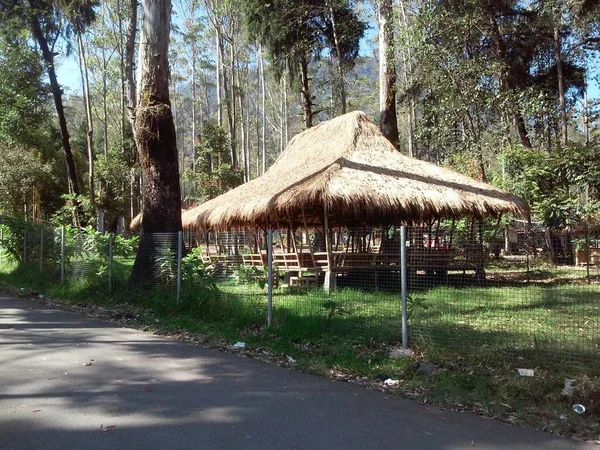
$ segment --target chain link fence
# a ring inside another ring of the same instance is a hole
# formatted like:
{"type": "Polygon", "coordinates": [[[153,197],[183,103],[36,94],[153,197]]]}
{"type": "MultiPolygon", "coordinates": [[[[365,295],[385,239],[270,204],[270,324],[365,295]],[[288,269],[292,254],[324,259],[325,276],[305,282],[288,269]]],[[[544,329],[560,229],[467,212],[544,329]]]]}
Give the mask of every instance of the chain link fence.
{"type": "Polygon", "coordinates": [[[438,222],[405,228],[404,257],[402,227],[333,229],[327,235],[323,229],[292,229],[213,232],[186,230],[180,233],[146,234],[139,239],[38,225],[16,230],[3,227],[0,239],[0,264],[12,261],[39,269],[57,283],[75,283],[93,278],[99,291],[124,290],[134,295],[136,286],[161,291],[161,307],[182,308],[193,312],[204,322],[229,322],[245,332],[270,326],[284,331],[287,337],[302,346],[325,336],[336,339],[377,342],[392,346],[402,343],[403,317],[407,325],[409,344],[414,351],[450,358],[470,359],[496,365],[535,364],[551,367],[557,364],[578,364],[598,368],[600,347],[600,233],[590,228],[556,231],[525,223],[482,223],[464,220],[438,222]],[[403,316],[402,274],[404,269],[406,286],[403,316]]]}

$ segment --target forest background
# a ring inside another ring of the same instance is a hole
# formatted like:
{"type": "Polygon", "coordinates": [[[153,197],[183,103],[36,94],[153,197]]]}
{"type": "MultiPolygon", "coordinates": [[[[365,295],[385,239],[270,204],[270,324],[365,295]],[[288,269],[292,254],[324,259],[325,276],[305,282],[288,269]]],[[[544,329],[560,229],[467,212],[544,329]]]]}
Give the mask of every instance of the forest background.
{"type": "MultiPolygon", "coordinates": [[[[534,219],[555,228],[595,219],[600,197],[600,175],[597,124],[599,25],[600,17],[597,1],[415,0],[271,0],[177,0],[173,2],[170,41],[170,96],[176,133],[183,207],[200,203],[261,174],[271,165],[295,134],[319,122],[353,110],[363,110],[384,128],[399,150],[411,156],[440,164],[519,194],[531,204],[534,219]],[[389,116],[398,129],[389,131],[389,116]]],[[[6,215],[77,224],[94,223],[98,210],[103,210],[108,229],[116,230],[119,216],[130,220],[141,211],[142,184],[130,117],[134,108],[140,13],[137,0],[40,0],[25,2],[1,0],[0,11],[0,211],[6,215]]]]}

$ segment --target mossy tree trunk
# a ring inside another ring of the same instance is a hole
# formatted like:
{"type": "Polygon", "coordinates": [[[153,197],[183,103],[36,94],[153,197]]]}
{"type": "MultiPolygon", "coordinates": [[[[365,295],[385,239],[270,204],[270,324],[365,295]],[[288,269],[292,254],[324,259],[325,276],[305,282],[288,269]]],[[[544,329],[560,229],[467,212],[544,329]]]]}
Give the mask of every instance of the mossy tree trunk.
{"type": "Polygon", "coordinates": [[[142,22],[139,52],[139,74],[134,125],[134,135],[143,178],[142,236],[132,274],[132,282],[153,283],[157,278],[153,233],[173,233],[167,241],[169,246],[176,250],[177,240],[176,233],[182,229],[181,220],[181,205],[178,160],[175,130],[169,95],[169,75],[168,52],[171,6],[171,0],[143,0],[142,5],[142,22]]]}

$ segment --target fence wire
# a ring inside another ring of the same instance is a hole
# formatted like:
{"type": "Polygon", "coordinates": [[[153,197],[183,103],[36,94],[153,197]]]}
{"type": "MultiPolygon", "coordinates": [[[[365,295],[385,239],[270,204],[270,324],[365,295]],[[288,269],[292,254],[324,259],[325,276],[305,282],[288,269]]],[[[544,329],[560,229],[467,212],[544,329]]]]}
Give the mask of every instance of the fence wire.
{"type": "MultiPolygon", "coordinates": [[[[422,353],[432,352],[448,357],[471,358],[505,366],[525,362],[543,365],[582,363],[597,368],[600,345],[600,232],[587,228],[558,231],[518,222],[500,224],[467,221],[439,221],[407,228],[408,321],[410,347],[422,353]]],[[[194,312],[202,321],[229,322],[246,331],[264,328],[267,320],[268,250],[265,230],[214,232],[184,230],[181,242],[178,233],[144,234],[134,244],[120,237],[73,230],[64,233],[59,229],[38,226],[19,234],[3,227],[0,237],[0,264],[11,259],[23,264],[35,265],[59,282],[61,266],[65,271],[64,282],[95,278],[103,289],[132,289],[137,285],[150,285],[164,293],[163,301],[194,312]]],[[[351,228],[321,229],[281,229],[273,232],[273,325],[303,346],[327,337],[359,342],[381,342],[391,346],[400,342],[402,326],[400,226],[351,228]]]]}

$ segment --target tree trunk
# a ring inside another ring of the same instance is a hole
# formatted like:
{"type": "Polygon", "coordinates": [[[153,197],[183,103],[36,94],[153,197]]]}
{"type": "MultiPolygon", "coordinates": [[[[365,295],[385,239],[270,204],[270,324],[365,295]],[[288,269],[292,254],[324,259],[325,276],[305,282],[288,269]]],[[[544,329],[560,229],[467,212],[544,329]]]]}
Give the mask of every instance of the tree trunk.
{"type": "Polygon", "coordinates": [[[300,64],[301,80],[301,93],[303,106],[305,127],[307,129],[311,128],[313,124],[312,117],[312,107],[313,105],[310,91],[309,80],[308,65],[308,60],[304,56],[300,64]]]}
{"type": "Polygon", "coordinates": [[[216,61],[215,68],[216,90],[217,112],[217,123],[220,128],[222,125],[222,111],[221,88],[221,63],[220,40],[221,40],[220,35],[219,29],[215,26],[216,50],[216,61]]]}
{"type": "Polygon", "coordinates": [[[154,233],[172,233],[167,241],[172,252],[177,242],[176,233],[182,229],[181,220],[181,197],[176,136],[169,95],[169,69],[168,54],[171,8],[171,0],[143,0],[142,24],[139,51],[139,69],[137,105],[135,111],[134,136],[143,177],[142,237],[132,272],[132,281],[144,283],[151,283],[157,280],[155,265],[154,233]]]}
{"type": "Polygon", "coordinates": [[[231,109],[231,119],[230,123],[231,131],[231,143],[232,165],[233,169],[237,169],[239,165],[239,159],[237,149],[237,105],[236,96],[238,96],[236,79],[237,73],[237,65],[234,40],[232,40],[230,44],[231,72],[231,81],[229,105],[231,109]]]}
{"type": "Polygon", "coordinates": [[[397,124],[396,103],[396,75],[393,40],[392,15],[392,0],[379,0],[378,9],[379,31],[379,76],[380,98],[380,128],[384,136],[397,148],[399,137],[397,124]]]}
{"type": "Polygon", "coordinates": [[[330,1],[329,7],[331,16],[331,21],[334,39],[334,43],[336,48],[337,56],[337,74],[338,78],[337,82],[339,90],[341,106],[341,113],[346,115],[347,109],[346,92],[345,87],[344,74],[343,63],[341,55],[341,51],[339,42],[334,11],[330,1]]]}
{"type": "Polygon", "coordinates": [[[129,0],[129,21],[126,38],[125,57],[125,66],[124,70],[125,80],[125,88],[127,103],[127,109],[129,120],[133,131],[135,122],[136,96],[136,87],[134,73],[134,64],[135,44],[137,28],[137,18],[138,0],[129,0]]]}
{"type": "MultiPolygon", "coordinates": [[[[561,54],[562,46],[560,33],[562,28],[557,24],[554,29],[555,64],[556,63],[558,83],[559,97],[561,116],[561,145],[566,146],[568,142],[568,126],[566,106],[565,89],[565,84],[562,58],[561,54]]],[[[558,19],[559,23],[560,19],[558,19]]]]}
{"type": "Polygon", "coordinates": [[[37,16],[31,16],[31,22],[32,32],[34,37],[40,48],[48,74],[50,84],[59,121],[59,125],[61,136],[61,142],[66,161],[70,191],[74,194],[79,195],[80,193],[75,163],[73,157],[65,114],[62,99],[62,90],[57,80],[54,62],[54,56],[49,47],[47,39],[42,30],[37,16]]]}
{"type": "MultiPolygon", "coordinates": [[[[401,48],[401,53],[402,59],[405,89],[408,89],[408,108],[406,115],[408,125],[407,136],[407,146],[408,156],[417,158],[416,153],[414,136],[415,132],[416,124],[415,103],[413,89],[413,80],[412,76],[413,70],[412,57],[410,45],[406,45],[401,48]]],[[[404,30],[408,30],[410,29],[405,8],[405,0],[401,0],[400,3],[400,10],[402,17],[404,30]]]]}
{"type": "Polygon", "coordinates": [[[514,122],[515,128],[520,139],[522,145],[527,148],[533,148],[527,132],[524,119],[521,114],[514,114],[514,122]]]}
{"type": "Polygon", "coordinates": [[[259,46],[259,66],[260,74],[261,96],[261,144],[262,166],[262,174],[264,174],[266,170],[267,161],[266,146],[266,110],[265,112],[266,104],[266,88],[265,83],[264,64],[262,50],[262,46],[259,46]]]}
{"type": "Polygon", "coordinates": [[[81,78],[85,112],[86,112],[87,131],[86,135],[88,159],[88,181],[89,197],[91,205],[95,205],[94,163],[93,140],[93,124],[91,106],[91,102],[87,64],[85,57],[85,50],[81,33],[77,32],[77,40],[79,51],[79,58],[81,78]]]}

